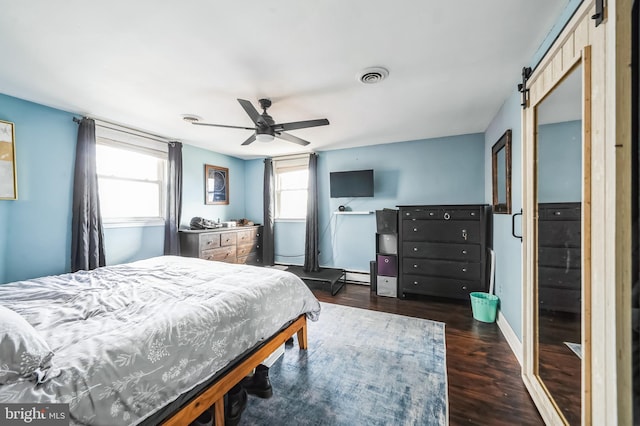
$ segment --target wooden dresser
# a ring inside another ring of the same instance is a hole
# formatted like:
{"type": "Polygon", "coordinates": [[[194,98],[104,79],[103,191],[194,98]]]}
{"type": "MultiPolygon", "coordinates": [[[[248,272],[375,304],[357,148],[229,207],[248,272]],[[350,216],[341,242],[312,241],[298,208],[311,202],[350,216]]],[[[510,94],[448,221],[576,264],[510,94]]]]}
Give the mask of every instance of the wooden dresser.
{"type": "Polygon", "coordinates": [[[399,296],[404,299],[408,293],[463,299],[468,299],[470,291],[488,291],[488,280],[487,249],[490,245],[490,222],[489,205],[425,205],[423,206],[399,206],[400,241],[399,245],[400,269],[399,296]]]}
{"type": "Polygon", "coordinates": [[[207,230],[179,230],[181,254],[190,257],[234,263],[258,265],[262,263],[262,226],[244,226],[231,228],[222,228],[207,230]]]}
{"type": "Polygon", "coordinates": [[[539,203],[538,208],[538,275],[539,289],[538,296],[541,309],[557,311],[577,313],[581,312],[581,202],[571,203],[539,203]]]}

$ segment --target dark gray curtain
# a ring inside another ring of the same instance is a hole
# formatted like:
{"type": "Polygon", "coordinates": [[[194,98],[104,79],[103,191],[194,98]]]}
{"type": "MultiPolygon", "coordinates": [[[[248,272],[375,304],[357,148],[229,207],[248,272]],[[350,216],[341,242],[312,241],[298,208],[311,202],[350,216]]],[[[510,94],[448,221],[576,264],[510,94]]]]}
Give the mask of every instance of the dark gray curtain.
{"type": "Polygon", "coordinates": [[[263,202],[264,219],[263,232],[263,265],[268,266],[274,265],[275,260],[274,237],[274,216],[275,200],[275,182],[272,159],[264,159],[264,179],[263,202]]]}
{"type": "Polygon", "coordinates": [[[167,216],[165,224],[164,251],[164,255],[180,255],[180,250],[178,231],[181,219],[182,195],[182,144],[179,142],[170,142],[168,145],[168,165],[167,200],[167,216]]]}
{"type": "Polygon", "coordinates": [[[91,270],[106,264],[105,258],[103,228],[101,219],[96,168],[96,150],[95,123],[93,119],[84,118],[80,121],[77,139],[74,178],[72,214],[72,231],[71,268],[73,272],[80,270],[91,270]]]}
{"type": "Polygon", "coordinates": [[[318,201],[317,178],[317,154],[313,153],[309,156],[308,175],[308,188],[307,211],[306,224],[305,247],[305,252],[304,271],[309,272],[315,272],[319,271],[318,222],[318,201]]]}

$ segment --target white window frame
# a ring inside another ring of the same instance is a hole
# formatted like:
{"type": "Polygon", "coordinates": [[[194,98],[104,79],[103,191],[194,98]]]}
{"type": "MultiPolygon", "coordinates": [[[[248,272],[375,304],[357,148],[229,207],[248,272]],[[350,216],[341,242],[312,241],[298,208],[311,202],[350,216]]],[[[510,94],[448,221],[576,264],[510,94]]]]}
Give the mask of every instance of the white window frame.
{"type": "MultiPolygon", "coordinates": [[[[281,185],[280,181],[279,174],[285,172],[289,172],[303,170],[308,170],[309,164],[309,155],[305,154],[304,156],[288,157],[278,159],[277,157],[273,161],[273,166],[275,186],[275,221],[306,221],[306,212],[304,217],[287,217],[281,216],[281,195],[284,190],[279,186],[281,185]]],[[[308,179],[305,183],[305,187],[308,195],[308,179]]]]}
{"type": "MultiPolygon", "coordinates": [[[[167,158],[168,148],[166,143],[160,142],[136,135],[102,127],[96,126],[96,144],[102,145],[139,153],[155,157],[163,161],[159,163],[159,181],[140,180],[136,179],[122,178],[114,177],[117,179],[140,182],[158,182],[159,186],[159,207],[160,216],[144,217],[131,217],[103,218],[103,224],[105,228],[131,227],[158,226],[164,226],[166,218],[167,174],[168,163],[167,158]]],[[[98,180],[111,177],[98,175],[98,180]]]]}

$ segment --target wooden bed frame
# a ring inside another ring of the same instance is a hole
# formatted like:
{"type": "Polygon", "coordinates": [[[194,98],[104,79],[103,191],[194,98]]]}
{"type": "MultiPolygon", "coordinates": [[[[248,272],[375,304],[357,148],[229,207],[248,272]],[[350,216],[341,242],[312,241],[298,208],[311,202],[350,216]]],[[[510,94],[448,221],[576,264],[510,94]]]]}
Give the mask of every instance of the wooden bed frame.
{"type": "Polygon", "coordinates": [[[227,373],[217,380],[209,387],[191,400],[179,410],[162,423],[165,426],[182,426],[191,423],[210,407],[214,405],[214,425],[219,426],[224,426],[224,395],[245,377],[279,347],[295,334],[297,334],[300,349],[307,349],[307,327],[306,314],[302,314],[294,322],[272,337],[263,345],[249,355],[227,373]]]}

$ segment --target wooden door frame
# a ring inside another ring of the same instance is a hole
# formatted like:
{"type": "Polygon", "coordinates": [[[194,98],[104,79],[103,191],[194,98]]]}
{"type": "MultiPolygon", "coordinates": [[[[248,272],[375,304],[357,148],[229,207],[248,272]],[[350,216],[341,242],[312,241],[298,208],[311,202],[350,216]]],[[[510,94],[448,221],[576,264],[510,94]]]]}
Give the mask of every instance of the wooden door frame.
{"type": "Polygon", "coordinates": [[[591,85],[591,90],[585,90],[583,106],[583,305],[583,348],[586,354],[583,366],[582,409],[582,424],[631,424],[631,334],[630,307],[631,235],[630,92],[630,52],[631,0],[609,0],[607,7],[608,12],[604,22],[597,27],[591,17],[595,12],[594,1],[584,1],[533,73],[527,85],[530,89],[528,107],[523,110],[523,301],[523,380],[547,424],[563,424],[564,420],[548,396],[543,384],[536,377],[536,308],[535,279],[536,267],[535,236],[535,142],[535,107],[577,63],[583,62],[583,83],[591,85]]]}

